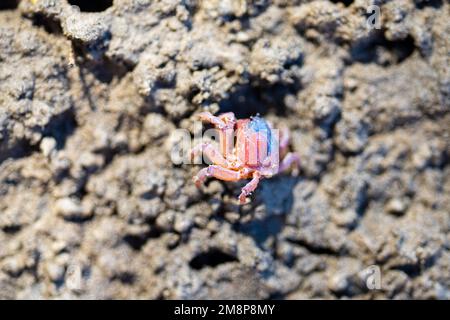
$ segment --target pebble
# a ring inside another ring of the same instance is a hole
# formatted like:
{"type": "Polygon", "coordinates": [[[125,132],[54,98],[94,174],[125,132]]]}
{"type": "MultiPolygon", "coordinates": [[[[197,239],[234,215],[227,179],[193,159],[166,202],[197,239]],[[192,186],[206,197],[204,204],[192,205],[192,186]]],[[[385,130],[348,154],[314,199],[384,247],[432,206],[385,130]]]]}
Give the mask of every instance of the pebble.
{"type": "Polygon", "coordinates": [[[51,156],[55,152],[57,143],[55,139],[51,137],[47,137],[43,138],[40,144],[40,150],[42,151],[43,155],[47,157],[51,156]]]}

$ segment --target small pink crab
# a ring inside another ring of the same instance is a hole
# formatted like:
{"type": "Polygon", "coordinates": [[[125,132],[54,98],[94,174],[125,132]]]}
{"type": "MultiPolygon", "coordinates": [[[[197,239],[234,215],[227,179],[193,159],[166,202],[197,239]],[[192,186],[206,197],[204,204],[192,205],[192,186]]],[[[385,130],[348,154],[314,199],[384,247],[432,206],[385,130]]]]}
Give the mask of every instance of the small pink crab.
{"type": "Polygon", "coordinates": [[[251,178],[250,182],[243,187],[239,199],[240,203],[244,204],[247,196],[251,194],[257,187],[260,180],[265,177],[270,177],[289,168],[293,165],[299,166],[299,155],[288,151],[289,139],[289,132],[285,127],[278,136],[278,130],[274,130],[268,122],[258,116],[247,119],[236,120],[235,115],[231,112],[222,114],[217,117],[208,112],[199,113],[200,120],[213,124],[219,131],[220,151],[210,143],[202,143],[193,148],[191,155],[195,157],[203,152],[213,164],[200,170],[194,178],[195,183],[198,188],[209,176],[226,181],[237,181],[251,178]],[[236,145],[234,143],[236,136],[236,145]]]}

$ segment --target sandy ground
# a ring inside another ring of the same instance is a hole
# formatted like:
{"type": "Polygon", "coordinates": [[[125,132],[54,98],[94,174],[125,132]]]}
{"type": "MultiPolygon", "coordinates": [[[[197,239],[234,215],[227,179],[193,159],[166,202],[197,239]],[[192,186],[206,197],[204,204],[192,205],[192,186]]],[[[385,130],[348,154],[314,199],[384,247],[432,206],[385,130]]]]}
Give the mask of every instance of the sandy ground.
{"type": "Polygon", "coordinates": [[[440,0],[361,1],[243,0],[131,0],[95,1],[73,6],[81,1],[9,0],[0,3],[0,298],[142,298],[146,299],[199,298],[388,298],[450,299],[450,4],[440,0]],[[291,149],[301,155],[300,175],[281,175],[263,181],[247,205],[238,206],[236,198],[245,182],[231,183],[212,180],[199,190],[192,184],[192,177],[203,165],[173,165],[169,153],[178,142],[174,129],[183,128],[194,132],[194,116],[201,110],[216,112],[232,111],[242,118],[259,113],[278,126],[289,126],[293,136],[291,149]],[[380,29],[368,28],[366,8],[374,4],[381,8],[380,29]]]}

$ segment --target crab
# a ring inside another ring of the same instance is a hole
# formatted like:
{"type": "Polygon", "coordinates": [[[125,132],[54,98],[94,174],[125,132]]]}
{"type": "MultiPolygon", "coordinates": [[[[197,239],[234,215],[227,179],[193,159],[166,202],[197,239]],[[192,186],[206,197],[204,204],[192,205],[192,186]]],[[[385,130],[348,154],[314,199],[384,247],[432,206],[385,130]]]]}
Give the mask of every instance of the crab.
{"type": "Polygon", "coordinates": [[[194,181],[197,187],[201,186],[209,176],[226,181],[237,181],[245,179],[252,179],[242,189],[238,199],[240,204],[244,204],[247,198],[257,187],[261,179],[267,178],[289,169],[294,165],[298,167],[300,163],[300,158],[296,153],[288,152],[290,138],[288,128],[283,128],[280,133],[272,128],[271,124],[259,116],[237,120],[234,113],[230,112],[215,116],[208,112],[202,112],[198,116],[201,121],[211,123],[219,132],[219,149],[210,142],[204,142],[194,147],[191,151],[191,156],[195,157],[203,153],[208,157],[212,164],[200,170],[194,177],[194,181]]]}

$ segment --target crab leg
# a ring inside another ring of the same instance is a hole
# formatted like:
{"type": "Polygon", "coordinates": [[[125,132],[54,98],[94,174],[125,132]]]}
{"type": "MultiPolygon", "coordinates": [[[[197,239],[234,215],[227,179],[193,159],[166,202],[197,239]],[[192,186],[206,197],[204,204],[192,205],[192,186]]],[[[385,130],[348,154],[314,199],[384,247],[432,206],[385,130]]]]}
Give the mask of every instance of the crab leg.
{"type": "Polygon", "coordinates": [[[191,158],[192,158],[196,157],[202,153],[208,157],[208,158],[213,164],[221,166],[227,166],[227,162],[225,159],[217,149],[210,143],[206,142],[207,143],[203,143],[199,144],[192,149],[191,154],[191,158]]]}
{"type": "Polygon", "coordinates": [[[225,129],[219,129],[220,145],[222,154],[226,159],[233,152],[234,144],[234,128],[236,120],[234,113],[230,112],[219,115],[219,117],[225,124],[225,129]]]}
{"type": "Polygon", "coordinates": [[[233,112],[226,112],[228,113],[224,113],[220,115],[219,114],[219,118],[226,123],[233,124],[233,126],[236,121],[236,120],[235,116],[233,112]]]}
{"type": "Polygon", "coordinates": [[[221,180],[228,181],[237,181],[242,178],[240,172],[229,169],[227,169],[217,165],[210,165],[209,167],[201,169],[194,178],[194,182],[198,188],[208,177],[214,177],[221,180]]]}
{"type": "Polygon", "coordinates": [[[251,194],[257,187],[260,180],[261,176],[259,172],[255,171],[253,174],[252,180],[242,188],[241,194],[239,196],[239,200],[241,204],[244,204],[247,196],[251,194]]]}
{"type": "Polygon", "coordinates": [[[279,172],[282,172],[288,169],[294,164],[295,164],[297,168],[300,164],[300,158],[296,153],[288,152],[282,161],[279,167],[279,172]]]}
{"type": "Polygon", "coordinates": [[[201,121],[207,122],[212,124],[219,129],[222,129],[226,127],[226,125],[224,121],[218,117],[217,117],[213,115],[209,112],[201,112],[203,113],[199,113],[198,116],[199,117],[201,121]]]}
{"type": "Polygon", "coordinates": [[[234,114],[231,112],[222,114],[217,117],[208,112],[203,112],[199,114],[199,117],[202,121],[211,123],[219,130],[220,150],[225,158],[232,153],[234,145],[234,128],[236,121],[234,114]]]}
{"type": "Polygon", "coordinates": [[[290,136],[288,128],[284,127],[280,130],[279,145],[279,149],[280,149],[279,153],[281,158],[282,158],[287,154],[290,138],[290,136]]]}

